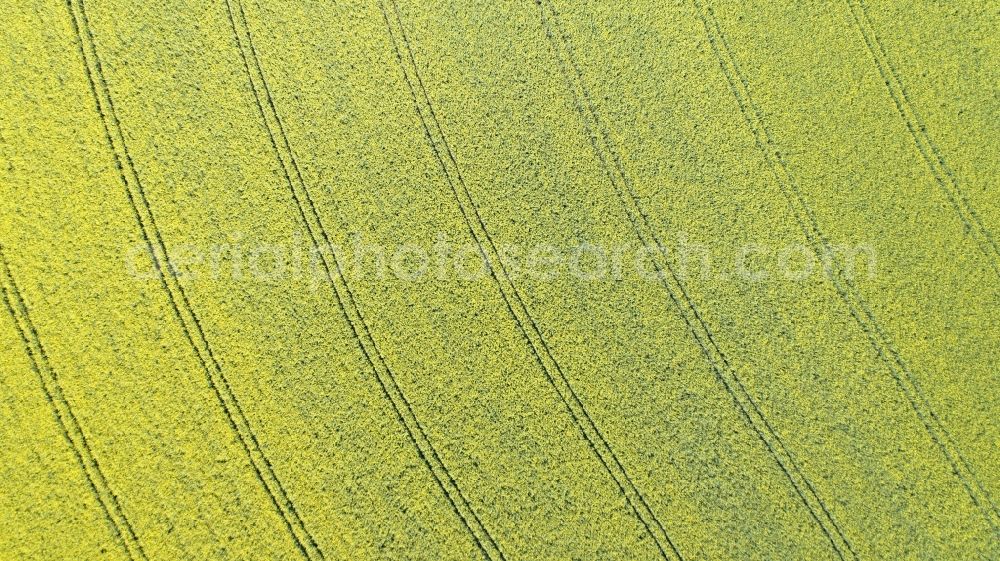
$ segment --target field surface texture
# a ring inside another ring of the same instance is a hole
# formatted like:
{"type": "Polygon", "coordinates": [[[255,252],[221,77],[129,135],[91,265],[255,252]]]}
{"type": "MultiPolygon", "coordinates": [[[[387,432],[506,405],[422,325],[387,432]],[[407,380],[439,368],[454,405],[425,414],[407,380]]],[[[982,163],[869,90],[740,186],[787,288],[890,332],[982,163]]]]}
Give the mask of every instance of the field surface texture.
{"type": "Polygon", "coordinates": [[[518,0],[0,0],[0,561],[355,560],[402,561],[999,560],[1000,543],[1000,4],[995,0],[518,0]]]}

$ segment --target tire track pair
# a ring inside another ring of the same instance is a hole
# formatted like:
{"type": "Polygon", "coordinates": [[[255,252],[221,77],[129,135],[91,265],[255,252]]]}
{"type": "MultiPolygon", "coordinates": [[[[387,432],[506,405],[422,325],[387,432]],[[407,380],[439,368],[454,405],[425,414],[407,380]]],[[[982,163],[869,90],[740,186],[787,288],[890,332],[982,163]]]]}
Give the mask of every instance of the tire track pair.
{"type": "Polygon", "coordinates": [[[753,134],[757,147],[764,155],[795,217],[814,252],[821,260],[828,255],[832,266],[828,271],[828,276],[853,317],[889,371],[936,447],[940,450],[976,507],[983,514],[993,533],[1000,533],[1000,513],[989,494],[924,395],[909,367],[855,285],[845,273],[845,269],[819,226],[817,218],[805,199],[767,127],[761,112],[751,97],[748,80],[742,72],[711,8],[706,8],[700,0],[692,0],[703,24],[712,49],[739,107],[742,116],[753,134]]]}
{"type": "Polygon", "coordinates": [[[179,322],[186,340],[190,345],[206,375],[208,383],[229,423],[236,435],[258,481],[262,486],[301,554],[308,559],[324,559],[323,553],[302,520],[266,455],[205,336],[200,320],[189,301],[183,287],[171,270],[169,255],[145,192],[126,144],[123,132],[105,76],[83,0],[65,0],[89,85],[120,180],[125,188],[129,203],[173,312],[179,322]]]}
{"type": "Polygon", "coordinates": [[[421,460],[430,472],[485,559],[505,561],[505,555],[466,498],[458,484],[439,456],[408,400],[396,381],[395,375],[381,352],[363,315],[351,288],[345,280],[341,265],[303,177],[276,107],[255,47],[241,0],[225,0],[229,19],[258,111],[266,129],[271,146],[278,160],[300,216],[320,257],[326,275],[343,318],[351,328],[354,340],[372,370],[384,396],[389,402],[421,460]],[[324,248],[331,249],[329,258],[324,248]]]}
{"type": "Polygon", "coordinates": [[[379,0],[389,37],[427,140],[460,209],[469,232],[475,241],[492,279],[497,286],[508,311],[549,383],[553,386],[584,439],[625,498],[628,505],[653,540],[663,559],[684,559],[674,543],[585,407],[550,349],[535,320],[509,275],[462,175],[454,153],[448,142],[420,74],[418,65],[395,0],[389,0],[393,16],[391,19],[384,0],[379,0]]]}
{"type": "Polygon", "coordinates": [[[926,127],[912,103],[899,73],[893,64],[875,30],[865,0],[845,0],[854,22],[902,119],[920,154],[949,203],[997,275],[1000,275],[1000,264],[998,260],[1000,249],[992,234],[985,226],[960,185],[957,177],[947,164],[941,152],[926,131],[926,127]]]}
{"type": "Polygon", "coordinates": [[[147,561],[148,559],[131,523],[125,514],[117,495],[111,487],[90,445],[81,425],[64,393],[58,374],[52,366],[29,313],[28,307],[13,277],[2,246],[0,246],[0,290],[4,304],[14,323],[33,371],[37,375],[46,400],[64,437],[86,478],[90,492],[99,504],[111,528],[116,540],[131,561],[147,561]]]}
{"type": "Polygon", "coordinates": [[[573,48],[569,36],[561,27],[559,14],[552,2],[547,0],[534,0],[541,12],[542,25],[548,38],[589,140],[602,167],[625,209],[632,228],[644,246],[659,249],[650,254],[663,285],[699,348],[707,360],[715,377],[728,393],[741,416],[776,462],[813,519],[830,543],[838,557],[850,556],[856,559],[857,553],[809,479],[735,371],[666,255],[659,238],[626,170],[609,130],[603,123],[584,80],[582,72],[573,55],[573,48]]]}

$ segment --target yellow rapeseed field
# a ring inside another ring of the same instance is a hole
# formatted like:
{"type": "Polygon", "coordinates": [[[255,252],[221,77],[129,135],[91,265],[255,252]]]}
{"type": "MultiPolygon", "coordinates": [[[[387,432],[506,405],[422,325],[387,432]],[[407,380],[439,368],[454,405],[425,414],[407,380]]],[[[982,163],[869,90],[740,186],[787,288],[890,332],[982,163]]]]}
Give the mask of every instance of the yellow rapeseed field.
{"type": "Polygon", "coordinates": [[[5,0],[0,53],[0,561],[15,560],[783,560],[1000,560],[1000,9],[992,0],[678,0],[621,2],[589,0],[5,0]]]}

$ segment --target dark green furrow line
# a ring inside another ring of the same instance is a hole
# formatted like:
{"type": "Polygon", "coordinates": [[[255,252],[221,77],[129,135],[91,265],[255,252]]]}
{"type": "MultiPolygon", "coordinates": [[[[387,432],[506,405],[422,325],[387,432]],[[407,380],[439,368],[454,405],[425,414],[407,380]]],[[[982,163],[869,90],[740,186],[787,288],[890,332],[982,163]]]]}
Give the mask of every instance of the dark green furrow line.
{"type": "Polygon", "coordinates": [[[794,216],[816,255],[823,261],[825,256],[829,256],[832,267],[827,268],[828,277],[878,355],[885,364],[934,444],[938,448],[965,489],[976,508],[980,510],[994,533],[1000,533],[1000,518],[988,494],[971,467],[927,400],[909,367],[861,294],[848,275],[826,236],[819,227],[818,220],[801,191],[785,160],[767,128],[762,114],[751,96],[748,81],[740,68],[712,10],[701,5],[700,0],[693,0],[703,23],[710,43],[744,119],[753,134],[758,149],[762,152],[787,200],[794,216]]]}
{"type": "Polygon", "coordinates": [[[103,70],[83,0],[65,0],[68,10],[89,85],[120,180],[125,188],[130,207],[137,222],[162,286],[185,337],[206,374],[207,380],[230,426],[235,433],[258,481],[262,486],[301,554],[308,559],[323,558],[317,547],[310,549],[313,542],[263,450],[206,337],[200,321],[175,274],[169,270],[171,261],[134,163],[126,145],[124,135],[103,70]]]}
{"type": "MultiPolygon", "coordinates": [[[[980,250],[986,258],[996,274],[1000,276],[1000,250],[990,230],[986,228],[961,186],[956,175],[946,163],[942,154],[927,132],[926,126],[919,116],[899,73],[889,57],[881,40],[875,32],[866,4],[863,0],[845,0],[854,22],[899,113],[922,158],[926,163],[938,185],[963,224],[965,231],[971,234],[980,250]]],[[[991,503],[995,511],[997,506],[991,503]]]]}
{"type": "Polygon", "coordinates": [[[741,416],[771,455],[809,512],[810,516],[830,542],[837,555],[843,559],[845,551],[857,556],[812,483],[799,466],[793,455],[747,389],[716,341],[715,336],[691,298],[686,287],[674,270],[643,206],[611,137],[609,129],[603,124],[584,80],[581,70],[572,53],[572,46],[569,37],[560,25],[558,12],[552,3],[535,0],[541,11],[543,28],[552,45],[556,58],[592,147],[625,209],[630,222],[636,234],[645,246],[658,249],[653,255],[655,267],[671,301],[680,314],[696,343],[707,360],[714,375],[733,400],[741,416]],[[550,12],[553,25],[549,25],[546,6],[550,12]]]}
{"type": "Polygon", "coordinates": [[[88,482],[89,490],[101,507],[115,537],[132,561],[144,561],[148,559],[133,527],[123,510],[119,498],[111,488],[89,443],[81,425],[64,393],[60,380],[50,361],[29,313],[28,307],[14,279],[2,247],[0,245],[0,289],[5,306],[13,321],[33,370],[38,377],[44,395],[63,436],[73,453],[88,482]]]}
{"type": "Polygon", "coordinates": [[[550,348],[534,318],[509,274],[477,206],[465,182],[453,151],[448,142],[420,74],[416,60],[396,3],[390,0],[406,54],[405,60],[389,19],[384,3],[380,0],[388,31],[399,64],[427,140],[458,205],[470,234],[475,241],[508,311],[542,371],[566,408],[581,435],[616,485],[632,512],[642,524],[664,559],[683,559],[676,547],[639,488],[635,484],[579,397],[550,348]],[[432,122],[437,133],[437,141],[428,120],[432,122]]]}
{"type": "Polygon", "coordinates": [[[329,259],[323,248],[334,248],[303,177],[269,87],[240,0],[226,0],[229,18],[256,105],[300,217],[320,258],[340,311],[352,331],[354,340],[374,373],[376,380],[421,460],[428,469],[477,547],[486,559],[505,561],[505,556],[467,499],[450,471],[443,462],[415,414],[413,407],[402,391],[391,368],[381,352],[363,315],[352,290],[344,277],[342,267],[334,251],[329,259]],[[232,9],[232,1],[236,2],[237,10],[232,9]]]}

